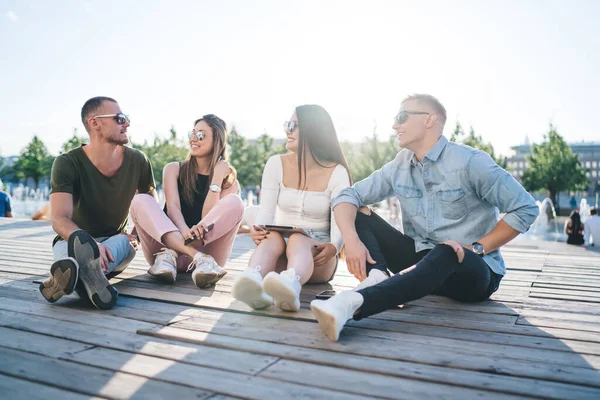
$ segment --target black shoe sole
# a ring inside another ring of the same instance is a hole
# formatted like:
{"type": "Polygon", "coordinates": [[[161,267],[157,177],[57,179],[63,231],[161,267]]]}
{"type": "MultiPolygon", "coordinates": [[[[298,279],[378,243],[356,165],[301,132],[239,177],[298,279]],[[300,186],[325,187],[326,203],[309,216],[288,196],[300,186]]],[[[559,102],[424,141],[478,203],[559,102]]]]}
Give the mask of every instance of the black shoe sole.
{"type": "Polygon", "coordinates": [[[54,303],[63,296],[71,294],[75,288],[78,278],[78,264],[71,259],[64,259],[54,262],[50,271],[50,277],[42,283],[40,284],[39,289],[44,298],[50,303],[54,303]]]}
{"type": "Polygon", "coordinates": [[[104,310],[111,309],[116,303],[118,296],[118,291],[111,285],[101,269],[99,249],[94,238],[86,232],[82,230],[78,230],[71,234],[68,241],[68,255],[78,261],[79,267],[79,278],[91,302],[98,308],[104,310]]]}

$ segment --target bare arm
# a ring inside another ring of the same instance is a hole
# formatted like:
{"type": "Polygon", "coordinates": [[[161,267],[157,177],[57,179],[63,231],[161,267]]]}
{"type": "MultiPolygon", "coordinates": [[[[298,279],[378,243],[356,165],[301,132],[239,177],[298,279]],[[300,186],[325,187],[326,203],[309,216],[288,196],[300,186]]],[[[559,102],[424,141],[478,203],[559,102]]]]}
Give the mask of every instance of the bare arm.
{"type": "Polygon", "coordinates": [[[66,241],[69,237],[75,230],[81,229],[72,221],[73,207],[73,197],[71,193],[58,192],[50,194],[51,221],[53,230],[66,241]]]}
{"type": "MultiPolygon", "coordinates": [[[[216,192],[208,191],[203,207],[202,214],[202,218],[204,218],[221,198],[229,194],[234,194],[239,193],[239,185],[237,179],[232,186],[218,193],[216,192]]],[[[229,163],[225,160],[221,160],[216,164],[211,184],[214,184],[222,188],[223,181],[230,171],[229,163]]]]}
{"type": "Polygon", "coordinates": [[[5,217],[10,218],[14,217],[13,216],[12,212],[8,211],[5,212],[5,217]]]}
{"type": "Polygon", "coordinates": [[[165,194],[168,216],[185,238],[187,238],[186,234],[189,232],[189,228],[186,223],[182,214],[177,182],[179,171],[179,164],[176,162],[165,165],[163,172],[163,183],[165,194]]]}
{"type": "Polygon", "coordinates": [[[375,264],[368,250],[359,238],[355,228],[355,221],[357,214],[357,207],[353,204],[344,202],[336,205],[334,209],[335,220],[344,240],[346,251],[346,263],[348,267],[348,271],[361,281],[367,278],[366,269],[366,263],[375,264]]]}
{"type": "Polygon", "coordinates": [[[487,234],[477,241],[484,246],[486,254],[498,249],[505,244],[509,242],[519,235],[520,233],[503,220],[500,220],[494,228],[487,234]]]}
{"type": "Polygon", "coordinates": [[[358,236],[355,227],[355,221],[357,213],[357,209],[356,206],[350,203],[341,203],[334,207],[334,212],[335,220],[344,240],[345,244],[353,240],[357,240],[358,236]]]}

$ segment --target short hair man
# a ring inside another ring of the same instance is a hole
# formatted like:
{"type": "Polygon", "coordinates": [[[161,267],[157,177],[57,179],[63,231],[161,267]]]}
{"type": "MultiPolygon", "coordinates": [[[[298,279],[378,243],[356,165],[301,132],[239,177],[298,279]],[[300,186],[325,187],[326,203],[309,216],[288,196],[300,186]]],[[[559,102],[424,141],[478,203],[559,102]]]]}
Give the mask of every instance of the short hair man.
{"type": "Polygon", "coordinates": [[[600,216],[598,216],[598,209],[594,207],[590,209],[590,217],[585,221],[584,230],[584,242],[585,246],[590,246],[598,248],[600,251],[600,216]]]}
{"type": "Polygon", "coordinates": [[[351,318],[358,320],[430,294],[436,294],[467,302],[486,300],[496,290],[506,270],[499,248],[528,229],[538,215],[538,208],[533,199],[513,177],[494,162],[488,154],[467,146],[450,142],[442,135],[446,116],[445,108],[434,96],[418,94],[404,99],[393,126],[402,149],[395,159],[367,178],[344,190],[332,202],[335,218],[344,238],[348,270],[362,282],[354,291],[343,292],[326,301],[315,300],[310,305],[321,327],[330,339],[337,340],[346,321],[351,318]],[[399,232],[365,206],[393,196],[397,196],[401,205],[404,233],[399,232]],[[498,222],[498,209],[507,214],[498,222]]]}
{"type": "Polygon", "coordinates": [[[10,194],[4,191],[3,188],[3,183],[1,179],[0,182],[0,217],[13,217],[12,210],[11,202],[11,198],[10,194]]]}
{"type": "Polygon", "coordinates": [[[129,141],[126,129],[131,125],[128,117],[122,113],[118,103],[110,97],[94,97],[86,102],[81,111],[81,118],[90,138],[89,143],[57,157],[52,168],[50,197],[52,226],[57,235],[53,243],[54,262],[50,277],[40,285],[40,292],[50,302],[54,302],[64,295],[71,294],[76,287],[81,297],[88,297],[97,308],[110,310],[115,304],[119,293],[109,283],[106,275],[113,276],[125,269],[135,256],[135,239],[125,232],[131,200],[136,193],[148,193],[155,196],[155,186],[150,162],[142,152],[125,146],[129,141]]]}

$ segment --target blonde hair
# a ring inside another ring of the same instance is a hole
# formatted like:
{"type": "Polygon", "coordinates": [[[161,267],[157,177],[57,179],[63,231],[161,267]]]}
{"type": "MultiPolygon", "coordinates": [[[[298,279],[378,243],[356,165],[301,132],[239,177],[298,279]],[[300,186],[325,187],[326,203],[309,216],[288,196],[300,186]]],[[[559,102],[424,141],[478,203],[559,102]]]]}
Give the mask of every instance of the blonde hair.
{"type": "Polygon", "coordinates": [[[423,102],[431,106],[435,110],[435,114],[439,116],[439,120],[443,127],[444,123],[445,124],[447,117],[446,109],[437,98],[431,95],[427,94],[412,94],[403,99],[402,103],[409,101],[414,101],[423,102]]]}

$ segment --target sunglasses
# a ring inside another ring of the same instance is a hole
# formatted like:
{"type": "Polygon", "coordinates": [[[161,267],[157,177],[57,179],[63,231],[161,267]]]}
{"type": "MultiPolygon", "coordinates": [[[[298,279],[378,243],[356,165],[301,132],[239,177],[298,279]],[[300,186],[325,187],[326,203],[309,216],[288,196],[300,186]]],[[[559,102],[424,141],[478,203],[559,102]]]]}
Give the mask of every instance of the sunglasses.
{"type": "Polygon", "coordinates": [[[284,132],[289,132],[287,131],[293,132],[296,127],[298,127],[298,122],[296,121],[287,121],[283,123],[284,132]]]}
{"type": "Polygon", "coordinates": [[[396,123],[400,125],[407,121],[409,117],[411,114],[420,115],[428,115],[432,113],[419,111],[414,111],[400,110],[400,112],[396,115],[395,120],[396,123]]]}
{"type": "Polygon", "coordinates": [[[191,140],[195,137],[197,141],[201,141],[204,139],[205,135],[205,133],[201,131],[196,132],[192,130],[188,132],[188,139],[191,140]]]}
{"type": "Polygon", "coordinates": [[[115,114],[99,115],[91,118],[114,118],[114,120],[118,123],[116,124],[122,125],[126,123],[130,124],[130,120],[128,116],[124,114],[121,113],[115,114]]]}

